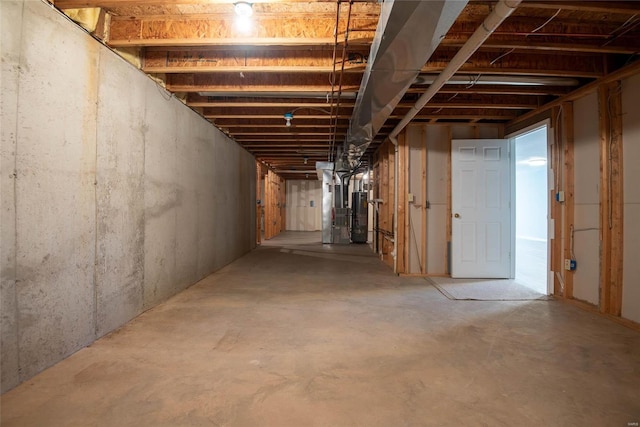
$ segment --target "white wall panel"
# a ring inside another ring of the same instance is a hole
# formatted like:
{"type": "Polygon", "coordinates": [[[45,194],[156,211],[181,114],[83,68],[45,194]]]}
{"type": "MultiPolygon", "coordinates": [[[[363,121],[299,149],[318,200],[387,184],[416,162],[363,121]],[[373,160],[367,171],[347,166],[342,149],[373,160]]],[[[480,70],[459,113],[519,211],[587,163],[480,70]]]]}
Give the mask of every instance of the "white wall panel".
{"type": "Polygon", "coordinates": [[[409,169],[408,192],[413,195],[413,202],[408,203],[409,233],[406,237],[408,240],[408,256],[407,263],[408,269],[407,273],[417,274],[418,273],[423,273],[422,268],[424,257],[423,239],[422,237],[426,230],[423,230],[422,217],[423,211],[426,201],[426,190],[423,185],[423,163],[424,151],[426,148],[426,131],[423,125],[413,126],[410,125],[407,129],[407,140],[409,148],[409,154],[408,165],[409,169]]]}
{"type": "Polygon", "coordinates": [[[640,323],[640,262],[638,262],[640,251],[640,115],[638,104],[640,97],[640,74],[623,81],[622,104],[623,130],[623,164],[624,218],[623,279],[622,316],[629,319],[640,323]]]}
{"type": "Polygon", "coordinates": [[[288,180],[286,183],[286,230],[293,231],[318,231],[322,230],[322,185],[321,181],[311,180],[288,180]]]}
{"type": "Polygon", "coordinates": [[[450,145],[451,137],[448,126],[427,126],[427,133],[428,160],[427,169],[427,197],[431,207],[427,211],[427,273],[432,274],[445,274],[447,270],[447,237],[446,233],[448,196],[450,189],[449,180],[450,145]]]}
{"type": "Polygon", "coordinates": [[[574,196],[575,228],[574,249],[578,266],[574,276],[574,297],[595,304],[599,304],[599,252],[600,248],[599,239],[599,152],[598,101],[597,94],[593,93],[575,101],[574,106],[574,174],[575,187],[574,196]]]}

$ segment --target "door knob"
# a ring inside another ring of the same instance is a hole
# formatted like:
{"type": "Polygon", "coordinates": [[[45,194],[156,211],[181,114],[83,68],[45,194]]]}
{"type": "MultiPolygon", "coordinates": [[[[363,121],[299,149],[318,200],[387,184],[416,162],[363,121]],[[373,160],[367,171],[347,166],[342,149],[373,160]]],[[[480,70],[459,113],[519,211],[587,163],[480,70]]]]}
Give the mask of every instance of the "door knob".
{"type": "Polygon", "coordinates": [[[454,216],[456,218],[460,218],[460,214],[459,213],[455,213],[454,216]]]}

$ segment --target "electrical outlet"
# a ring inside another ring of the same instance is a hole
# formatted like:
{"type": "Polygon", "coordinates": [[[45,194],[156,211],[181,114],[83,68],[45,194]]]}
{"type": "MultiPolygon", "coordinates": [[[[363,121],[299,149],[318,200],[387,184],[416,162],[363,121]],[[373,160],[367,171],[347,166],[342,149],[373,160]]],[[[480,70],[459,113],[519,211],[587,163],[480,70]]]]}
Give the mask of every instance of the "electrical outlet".
{"type": "Polygon", "coordinates": [[[413,203],[414,201],[414,194],[410,193],[408,193],[408,201],[409,203],[413,203]]]}

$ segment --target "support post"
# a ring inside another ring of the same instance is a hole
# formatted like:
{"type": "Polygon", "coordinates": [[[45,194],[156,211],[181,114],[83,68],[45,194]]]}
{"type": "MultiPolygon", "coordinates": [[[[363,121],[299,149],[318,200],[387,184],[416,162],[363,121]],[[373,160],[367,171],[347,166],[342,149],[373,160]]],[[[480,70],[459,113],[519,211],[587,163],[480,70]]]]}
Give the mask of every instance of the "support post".
{"type": "Polygon", "coordinates": [[[601,231],[600,312],[617,316],[621,316],[622,292],[623,250],[623,199],[622,150],[622,120],[621,81],[616,81],[599,86],[598,90],[599,110],[600,145],[600,227],[601,231]]]}

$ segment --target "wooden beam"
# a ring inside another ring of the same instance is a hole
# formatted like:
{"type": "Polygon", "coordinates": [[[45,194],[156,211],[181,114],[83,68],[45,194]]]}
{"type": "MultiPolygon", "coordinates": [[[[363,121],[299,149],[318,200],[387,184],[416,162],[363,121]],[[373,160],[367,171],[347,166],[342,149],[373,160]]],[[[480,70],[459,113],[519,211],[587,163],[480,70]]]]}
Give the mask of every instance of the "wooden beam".
{"type": "Polygon", "coordinates": [[[508,126],[513,127],[518,124],[526,121],[554,107],[560,106],[563,102],[574,101],[590,93],[597,91],[601,85],[618,80],[622,80],[626,78],[640,73],[640,61],[637,61],[629,65],[607,75],[595,81],[583,86],[576,90],[560,98],[550,102],[535,110],[518,117],[509,122],[508,126]]]}
{"type": "MultiPolygon", "coordinates": [[[[314,16],[290,14],[283,16],[264,16],[256,13],[253,18],[253,25],[251,29],[241,34],[231,24],[233,17],[231,8],[228,16],[213,15],[197,16],[175,16],[139,17],[118,19],[114,17],[111,22],[108,44],[113,47],[142,46],[299,46],[317,45],[333,46],[335,42],[334,28],[336,23],[335,16],[314,16]]],[[[355,16],[350,21],[349,45],[355,45],[364,43],[369,44],[373,40],[377,24],[377,16],[355,16]]],[[[344,42],[346,18],[341,18],[339,40],[344,42]]]]}
{"type": "MultiPolygon", "coordinates": [[[[271,101],[262,101],[240,102],[229,100],[223,101],[187,101],[187,105],[194,107],[206,107],[237,108],[241,107],[246,108],[275,108],[284,107],[290,110],[298,108],[303,108],[307,107],[316,108],[331,109],[331,105],[326,103],[312,102],[288,102],[285,100],[277,102],[271,101]]],[[[341,107],[351,108],[356,104],[353,102],[341,102],[341,107]]]]}
{"type": "MultiPolygon", "coordinates": [[[[153,49],[145,51],[143,58],[143,71],[150,73],[203,73],[236,72],[318,72],[330,73],[333,69],[334,60],[332,50],[328,49],[321,50],[299,49],[258,49],[245,47],[232,49],[208,49],[180,51],[153,49]]],[[[362,73],[366,65],[363,58],[369,52],[350,52],[349,57],[353,56],[352,60],[348,59],[344,66],[344,72],[356,71],[362,73]]]]}
{"type": "MultiPolygon", "coordinates": [[[[521,54],[525,52],[533,52],[540,51],[554,53],[559,53],[564,55],[568,52],[577,53],[627,54],[633,54],[638,52],[638,46],[628,45],[602,45],[602,42],[596,43],[585,43],[584,41],[573,43],[562,42],[560,41],[554,42],[526,39],[521,37],[516,40],[501,40],[493,38],[484,42],[479,50],[516,49],[521,54]]],[[[441,46],[461,48],[467,39],[457,39],[445,39],[441,42],[441,46]]]]}
{"type": "MultiPolygon", "coordinates": [[[[181,5],[214,7],[216,11],[228,12],[238,0],[181,0],[177,1],[171,0],[53,0],[54,5],[62,9],[69,8],[99,7],[112,8],[138,8],[144,10],[153,6],[173,7],[177,4],[181,5]]],[[[283,11],[332,14],[335,16],[335,0],[253,0],[252,3],[259,13],[283,13],[283,11]]],[[[380,6],[368,0],[354,0],[354,13],[379,13],[380,6]]]]}
{"type": "MultiPolygon", "coordinates": [[[[181,67],[163,66],[143,66],[143,71],[147,73],[241,73],[289,73],[293,72],[298,73],[327,73],[332,72],[334,66],[328,65],[304,66],[302,65],[281,65],[277,66],[261,65],[257,66],[245,65],[233,65],[229,66],[219,65],[186,65],[181,67]]],[[[358,65],[349,65],[344,68],[344,73],[363,73],[365,68],[363,63],[358,65]]]]}
{"type": "MultiPolygon", "coordinates": [[[[489,94],[512,95],[517,95],[532,96],[545,95],[560,96],[568,94],[573,89],[570,87],[546,86],[536,86],[516,85],[512,86],[498,85],[477,85],[469,87],[469,83],[464,85],[446,85],[437,93],[442,94],[489,94]]],[[[409,93],[423,93],[425,89],[415,86],[406,91],[409,93]]]]}
{"type": "MultiPolygon", "coordinates": [[[[283,104],[279,107],[239,107],[231,105],[224,107],[210,107],[204,108],[203,113],[204,117],[217,117],[223,115],[231,115],[236,114],[240,117],[246,117],[266,115],[278,117],[282,120],[283,125],[285,124],[284,119],[284,114],[291,112],[292,109],[283,104]]],[[[291,127],[295,126],[295,119],[302,118],[309,118],[312,116],[320,115],[324,117],[331,117],[331,110],[324,108],[307,108],[294,112],[294,119],[291,127]]],[[[340,109],[334,108],[333,116],[340,116],[351,117],[352,107],[341,107],[340,109]]]]}
{"type": "MultiPolygon", "coordinates": [[[[329,79],[330,73],[308,74],[286,73],[249,73],[242,75],[238,73],[230,74],[170,74],[166,76],[166,83],[167,89],[173,92],[203,92],[205,97],[209,93],[217,93],[221,94],[225,92],[244,93],[248,92],[255,93],[264,92],[281,93],[285,98],[289,92],[296,94],[301,92],[308,93],[318,92],[326,94],[337,88],[331,85],[329,79]]],[[[357,92],[360,86],[361,76],[354,74],[345,74],[343,78],[343,92],[357,92]]]]}
{"type": "Polygon", "coordinates": [[[600,257],[601,261],[600,282],[600,312],[616,316],[621,316],[623,273],[623,182],[622,167],[623,163],[622,154],[622,108],[621,81],[614,81],[601,86],[598,92],[599,110],[600,146],[600,215],[601,243],[600,257]]]}
{"type": "Polygon", "coordinates": [[[256,132],[242,131],[238,131],[231,134],[235,137],[242,136],[304,136],[323,136],[342,135],[346,135],[346,131],[338,132],[335,133],[331,132],[306,132],[292,131],[290,134],[285,131],[279,132],[256,132]]]}
{"type": "MultiPolygon", "coordinates": [[[[475,52],[472,56],[460,69],[457,74],[491,74],[514,75],[538,75],[594,78],[601,77],[605,72],[601,54],[557,54],[553,55],[537,52],[520,53],[516,51],[506,55],[500,52],[489,52],[480,50],[475,52]]],[[[439,72],[445,68],[457,52],[458,49],[438,48],[420,72],[427,73],[439,72]]]]}
{"type": "MultiPolygon", "coordinates": [[[[259,129],[279,129],[284,127],[283,123],[271,124],[264,124],[256,125],[228,123],[219,126],[230,130],[230,134],[234,132],[233,129],[248,129],[252,130],[259,129]]],[[[308,124],[295,124],[295,129],[304,129],[329,130],[333,129],[333,126],[329,123],[325,123],[323,124],[318,124],[314,125],[308,124]]],[[[340,125],[336,128],[340,131],[345,131],[348,127],[348,125],[340,125]]],[[[391,130],[389,126],[386,127],[391,130]]]]}
{"type": "MultiPolygon", "coordinates": [[[[538,39],[547,41],[561,38],[570,43],[577,40],[607,40],[630,18],[626,16],[612,16],[610,10],[606,12],[606,17],[599,16],[571,14],[572,17],[560,16],[546,23],[543,28],[533,31],[553,15],[553,12],[540,16],[527,16],[517,12],[501,24],[497,30],[492,33],[490,40],[512,37],[527,37],[534,45],[538,39]]],[[[487,15],[479,16],[471,20],[459,19],[453,24],[448,33],[449,39],[466,39],[482,24],[482,20],[487,15]]],[[[546,3],[551,6],[554,12],[561,8],[555,0],[551,0],[546,3]]],[[[633,12],[621,14],[635,15],[639,10],[633,12]]],[[[586,4],[594,3],[590,0],[581,3],[586,4]]],[[[519,4],[520,10],[526,2],[519,4]]],[[[580,4],[576,0],[575,4],[580,4]]]]}
{"type": "Polygon", "coordinates": [[[533,8],[558,10],[556,9],[587,12],[601,12],[627,14],[631,15],[636,13],[640,13],[640,4],[635,1],[582,1],[560,0],[549,1],[531,0],[527,0],[520,4],[519,8],[533,8]]]}

